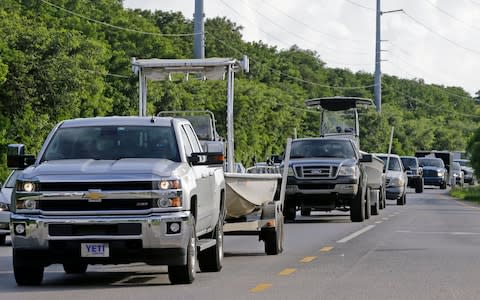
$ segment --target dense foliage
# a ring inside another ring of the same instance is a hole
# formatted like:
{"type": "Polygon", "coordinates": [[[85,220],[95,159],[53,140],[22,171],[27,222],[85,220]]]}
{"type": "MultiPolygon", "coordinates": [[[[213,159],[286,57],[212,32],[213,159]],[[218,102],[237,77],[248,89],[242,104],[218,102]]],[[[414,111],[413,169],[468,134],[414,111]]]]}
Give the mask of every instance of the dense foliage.
{"type": "MultiPolygon", "coordinates": [[[[47,133],[61,119],[109,115],[137,115],[137,79],[131,70],[131,58],[192,58],[193,36],[166,36],[160,34],[192,33],[193,21],[176,12],[125,10],[120,0],[1,0],[0,8],[0,178],[4,178],[8,171],[5,165],[6,144],[24,142],[29,153],[37,153],[47,133]]],[[[354,73],[348,70],[327,68],[318,53],[293,46],[286,50],[279,50],[262,42],[245,42],[242,38],[242,27],[224,18],[215,18],[206,20],[206,56],[240,58],[246,53],[251,59],[251,73],[238,75],[235,84],[235,142],[237,159],[248,165],[252,156],[256,156],[258,160],[282,151],[287,138],[295,132],[300,136],[317,135],[319,115],[317,111],[307,111],[303,101],[308,98],[337,95],[354,96],[373,98],[372,74],[354,73]],[[341,87],[359,87],[347,89],[341,87]]],[[[407,80],[385,75],[383,79],[383,110],[380,115],[372,110],[361,114],[361,140],[363,151],[386,152],[390,128],[395,127],[393,151],[399,154],[412,154],[417,149],[436,149],[463,150],[477,125],[478,106],[462,88],[423,84],[423,80],[407,80]]],[[[226,81],[203,82],[195,80],[181,81],[149,83],[148,114],[155,114],[160,110],[209,109],[215,113],[220,134],[225,136],[226,103],[226,81]]]]}

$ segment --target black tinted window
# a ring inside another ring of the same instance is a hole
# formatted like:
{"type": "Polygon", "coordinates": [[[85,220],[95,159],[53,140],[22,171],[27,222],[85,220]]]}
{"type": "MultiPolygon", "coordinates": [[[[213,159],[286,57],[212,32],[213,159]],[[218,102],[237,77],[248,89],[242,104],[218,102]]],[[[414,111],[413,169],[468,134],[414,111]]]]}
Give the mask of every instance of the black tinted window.
{"type": "Polygon", "coordinates": [[[355,158],[355,153],[351,143],[347,140],[333,140],[323,139],[321,140],[305,140],[295,141],[292,143],[291,156],[293,158],[323,157],[344,158],[355,158]]]}

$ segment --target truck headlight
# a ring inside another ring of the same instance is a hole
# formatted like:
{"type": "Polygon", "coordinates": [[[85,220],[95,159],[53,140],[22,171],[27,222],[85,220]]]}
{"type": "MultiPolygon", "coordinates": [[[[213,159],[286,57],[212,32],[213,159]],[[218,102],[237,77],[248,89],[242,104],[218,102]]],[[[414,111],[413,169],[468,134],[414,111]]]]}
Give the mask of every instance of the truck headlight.
{"type": "Polygon", "coordinates": [[[437,171],[437,176],[439,177],[443,177],[445,173],[443,171],[439,171],[438,173],[437,171]]]}
{"type": "Polygon", "coordinates": [[[34,191],[38,190],[38,186],[36,182],[32,181],[18,181],[16,185],[16,190],[22,192],[34,192],[34,191]]]}
{"type": "Polygon", "coordinates": [[[9,205],[7,203],[1,202],[0,203],[0,211],[9,211],[9,205]]]}
{"type": "Polygon", "coordinates": [[[178,196],[174,197],[170,197],[164,196],[157,200],[157,204],[158,208],[162,208],[181,207],[182,205],[182,198],[178,196]]]}
{"type": "Polygon", "coordinates": [[[341,176],[345,176],[356,177],[357,171],[357,167],[355,166],[341,166],[338,172],[338,175],[341,176]]]}
{"type": "Polygon", "coordinates": [[[398,186],[402,186],[404,182],[402,178],[398,177],[392,177],[394,178],[390,178],[390,184],[388,185],[398,186]]]}
{"type": "Polygon", "coordinates": [[[16,203],[16,209],[20,209],[33,210],[37,209],[38,204],[37,201],[30,199],[26,200],[17,200],[16,203]]]}
{"type": "Polygon", "coordinates": [[[162,190],[175,189],[179,189],[181,188],[181,184],[180,180],[162,180],[157,182],[157,188],[162,190]]]}

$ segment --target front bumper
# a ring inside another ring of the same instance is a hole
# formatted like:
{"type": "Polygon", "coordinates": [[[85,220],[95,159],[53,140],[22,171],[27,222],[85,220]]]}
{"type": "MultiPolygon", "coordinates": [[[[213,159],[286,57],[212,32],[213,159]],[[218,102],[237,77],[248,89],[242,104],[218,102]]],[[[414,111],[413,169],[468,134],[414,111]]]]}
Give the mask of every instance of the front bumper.
{"type": "Polygon", "coordinates": [[[446,182],[445,181],[444,177],[424,177],[424,184],[427,185],[441,186],[442,185],[446,182]]]}
{"type": "Polygon", "coordinates": [[[390,200],[396,200],[402,197],[405,192],[403,187],[393,186],[387,186],[386,191],[386,198],[390,200]]]}
{"type": "MultiPolygon", "coordinates": [[[[188,240],[191,235],[193,218],[189,212],[175,212],[173,213],[153,214],[145,216],[77,216],[73,217],[30,215],[23,215],[12,213],[11,217],[12,235],[12,244],[14,249],[19,256],[23,253],[30,253],[37,252],[45,265],[80,260],[92,264],[100,263],[101,264],[143,262],[150,264],[169,265],[180,265],[186,263],[186,251],[188,240]],[[80,256],[80,245],[84,242],[90,242],[107,243],[111,249],[109,258],[85,258],[80,256]],[[175,234],[169,233],[167,227],[172,222],[180,224],[181,231],[175,234]],[[16,234],[15,229],[16,224],[25,224],[25,234],[16,234]]],[[[21,255],[26,258],[29,255],[21,255]]]]}
{"type": "Polygon", "coordinates": [[[350,195],[356,195],[358,191],[358,187],[359,183],[358,179],[349,177],[338,177],[335,179],[298,179],[294,177],[288,177],[287,182],[286,195],[325,195],[329,194],[350,195]]]}

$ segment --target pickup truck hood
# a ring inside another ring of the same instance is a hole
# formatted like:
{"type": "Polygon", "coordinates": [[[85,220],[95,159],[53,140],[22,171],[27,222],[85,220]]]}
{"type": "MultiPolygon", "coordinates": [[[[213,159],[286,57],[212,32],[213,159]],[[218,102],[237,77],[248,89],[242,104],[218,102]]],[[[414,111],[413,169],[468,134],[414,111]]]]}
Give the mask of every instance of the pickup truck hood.
{"type": "Polygon", "coordinates": [[[309,165],[313,164],[318,165],[338,165],[342,164],[349,165],[353,165],[357,162],[356,161],[355,159],[347,158],[349,159],[343,158],[329,158],[316,157],[312,158],[294,158],[290,160],[290,164],[291,166],[300,165],[309,165]]]}
{"type": "Polygon", "coordinates": [[[20,176],[22,178],[28,178],[43,181],[59,181],[80,180],[84,179],[93,180],[100,180],[143,179],[151,179],[154,177],[168,177],[179,171],[183,164],[165,159],[139,159],[125,158],[127,159],[113,160],[77,159],[48,161],[36,166],[32,166],[24,170],[20,176]]]}

